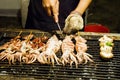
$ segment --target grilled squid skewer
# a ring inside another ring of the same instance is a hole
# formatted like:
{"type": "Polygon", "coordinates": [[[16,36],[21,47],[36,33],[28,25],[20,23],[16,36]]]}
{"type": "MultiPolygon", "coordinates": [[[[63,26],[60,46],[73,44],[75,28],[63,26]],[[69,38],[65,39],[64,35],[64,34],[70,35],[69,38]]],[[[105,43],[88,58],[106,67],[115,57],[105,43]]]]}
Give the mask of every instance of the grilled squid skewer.
{"type": "Polygon", "coordinates": [[[63,55],[61,56],[61,60],[63,65],[70,63],[70,65],[71,67],[74,61],[77,68],[78,67],[78,63],[76,57],[74,53],[74,48],[75,46],[73,42],[72,41],[73,35],[69,35],[68,37],[67,35],[63,41],[62,46],[62,51],[63,55]]]}
{"type": "Polygon", "coordinates": [[[93,62],[92,58],[91,60],[92,57],[93,56],[87,53],[86,52],[88,47],[87,47],[86,43],[87,41],[83,38],[80,36],[75,36],[76,44],[75,48],[77,53],[76,56],[78,60],[79,64],[84,63],[86,64],[88,61],[93,62]]]}
{"type": "Polygon", "coordinates": [[[54,35],[49,39],[48,40],[45,46],[45,50],[41,53],[40,54],[37,59],[40,63],[45,63],[50,64],[50,63],[54,66],[55,61],[56,61],[58,65],[60,61],[59,59],[56,55],[56,54],[60,49],[60,45],[61,47],[62,42],[60,39],[59,41],[56,35],[54,35]]]}

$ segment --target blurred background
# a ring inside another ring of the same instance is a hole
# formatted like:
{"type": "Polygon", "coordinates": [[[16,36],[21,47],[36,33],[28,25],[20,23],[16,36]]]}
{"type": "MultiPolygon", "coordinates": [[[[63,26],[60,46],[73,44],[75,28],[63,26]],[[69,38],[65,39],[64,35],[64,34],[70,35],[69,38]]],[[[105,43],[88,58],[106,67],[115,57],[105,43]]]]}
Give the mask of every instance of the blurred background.
{"type": "MultiPolygon", "coordinates": [[[[118,0],[93,0],[91,4],[87,10],[86,11],[85,23],[86,25],[89,24],[100,24],[105,26],[110,29],[110,32],[113,33],[120,33],[120,27],[119,29],[120,21],[120,8],[119,10],[120,1],[118,0]]],[[[29,2],[29,0],[0,0],[0,28],[17,28],[19,29],[24,28],[25,23],[27,14],[27,9],[29,2]]]]}

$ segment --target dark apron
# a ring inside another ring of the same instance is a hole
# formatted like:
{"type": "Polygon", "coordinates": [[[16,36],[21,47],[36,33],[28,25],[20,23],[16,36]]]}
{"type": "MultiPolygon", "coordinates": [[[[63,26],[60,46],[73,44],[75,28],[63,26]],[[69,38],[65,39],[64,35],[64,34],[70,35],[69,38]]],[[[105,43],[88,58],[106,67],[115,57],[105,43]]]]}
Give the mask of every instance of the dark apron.
{"type": "MultiPolygon", "coordinates": [[[[28,14],[25,28],[30,29],[37,29],[41,30],[46,31],[58,30],[57,24],[55,22],[52,16],[48,16],[45,10],[42,6],[42,0],[30,0],[29,6],[28,9],[28,14]]],[[[71,11],[75,9],[79,2],[79,0],[59,0],[60,4],[59,11],[59,22],[61,27],[63,28],[64,26],[65,21],[66,17],[70,14],[71,11]]]]}

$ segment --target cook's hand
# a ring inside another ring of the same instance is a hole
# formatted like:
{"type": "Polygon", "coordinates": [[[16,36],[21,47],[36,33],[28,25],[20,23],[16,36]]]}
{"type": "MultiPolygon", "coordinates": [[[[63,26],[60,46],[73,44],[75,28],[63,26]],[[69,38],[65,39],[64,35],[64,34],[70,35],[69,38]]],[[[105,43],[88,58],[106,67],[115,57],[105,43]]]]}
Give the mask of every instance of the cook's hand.
{"type": "Polygon", "coordinates": [[[70,34],[70,33],[78,31],[82,29],[83,29],[84,23],[83,25],[83,20],[82,16],[78,13],[77,12],[73,12],[66,18],[65,22],[65,26],[63,30],[64,32],[65,33],[70,34]]]}
{"type": "Polygon", "coordinates": [[[46,10],[49,16],[54,16],[55,23],[56,22],[58,22],[59,8],[59,1],[57,0],[42,0],[42,4],[43,6],[46,10]]]}

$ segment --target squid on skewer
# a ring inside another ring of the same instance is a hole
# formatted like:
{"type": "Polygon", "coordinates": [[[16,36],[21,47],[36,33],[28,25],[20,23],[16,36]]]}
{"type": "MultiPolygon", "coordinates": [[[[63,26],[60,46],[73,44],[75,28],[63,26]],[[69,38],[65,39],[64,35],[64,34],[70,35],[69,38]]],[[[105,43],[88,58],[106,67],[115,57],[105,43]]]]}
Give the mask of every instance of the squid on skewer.
{"type": "Polygon", "coordinates": [[[76,41],[76,43],[75,48],[77,53],[76,56],[78,60],[79,64],[84,63],[86,64],[88,61],[93,62],[92,58],[91,60],[92,56],[93,55],[91,55],[87,53],[86,54],[87,48],[86,42],[88,42],[83,38],[80,36],[76,36],[74,37],[76,41]]]}
{"type": "Polygon", "coordinates": [[[69,35],[68,37],[67,35],[63,41],[62,46],[62,53],[63,53],[61,57],[61,61],[63,65],[70,63],[70,65],[71,67],[74,61],[77,68],[78,67],[78,63],[76,57],[74,53],[74,48],[75,46],[73,42],[72,41],[73,35],[69,35]]]}
{"type": "Polygon", "coordinates": [[[48,40],[45,46],[45,50],[37,57],[39,58],[37,58],[40,63],[46,63],[50,64],[50,63],[54,66],[55,61],[56,61],[58,65],[60,61],[59,59],[56,55],[56,54],[60,49],[60,45],[61,47],[62,42],[60,39],[59,41],[56,35],[54,35],[49,39],[48,40]]]}

